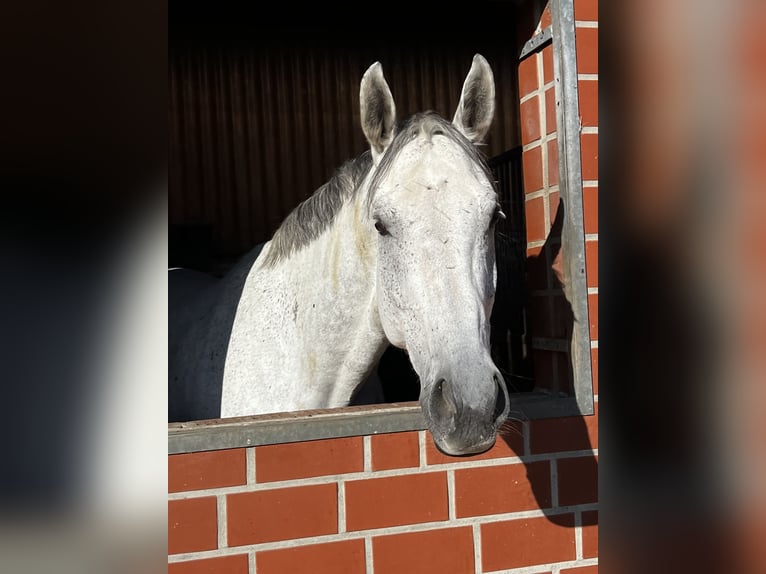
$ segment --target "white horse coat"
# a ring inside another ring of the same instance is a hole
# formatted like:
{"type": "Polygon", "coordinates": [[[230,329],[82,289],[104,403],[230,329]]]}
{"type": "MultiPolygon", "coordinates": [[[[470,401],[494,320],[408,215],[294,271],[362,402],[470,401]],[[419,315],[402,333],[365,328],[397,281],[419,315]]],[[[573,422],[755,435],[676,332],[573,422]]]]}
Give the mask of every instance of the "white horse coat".
{"type": "Polygon", "coordinates": [[[395,128],[395,104],[379,63],[373,64],[362,77],[360,92],[362,126],[371,150],[341,168],[335,176],[288,217],[260,254],[252,251],[222,280],[183,293],[174,289],[176,282],[171,273],[170,418],[184,420],[346,406],[390,343],[406,350],[421,381],[421,406],[438,447],[452,455],[485,450],[494,443],[496,431],[509,411],[507,391],[489,353],[489,321],[495,288],[494,223],[500,214],[493,182],[475,146],[488,132],[494,109],[494,80],[485,58],[476,55],[464,84],[460,102],[452,123],[432,113],[418,114],[395,128]]]}

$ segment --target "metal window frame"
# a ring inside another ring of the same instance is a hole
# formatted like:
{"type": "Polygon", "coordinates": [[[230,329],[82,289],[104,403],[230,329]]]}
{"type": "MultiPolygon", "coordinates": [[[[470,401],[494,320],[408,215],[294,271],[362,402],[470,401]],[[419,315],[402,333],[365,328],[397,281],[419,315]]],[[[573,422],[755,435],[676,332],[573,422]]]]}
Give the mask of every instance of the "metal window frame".
{"type": "Polygon", "coordinates": [[[552,35],[559,170],[559,194],[565,209],[565,215],[562,231],[562,247],[564,251],[564,261],[565,295],[571,306],[574,317],[572,338],[570,350],[574,377],[574,391],[577,410],[576,415],[590,415],[594,413],[588,304],[588,294],[585,261],[585,242],[580,138],[581,126],[579,111],[578,78],[575,43],[575,25],[573,0],[550,0],[553,31],[552,35]]]}
{"type": "MultiPolygon", "coordinates": [[[[566,249],[564,273],[567,286],[566,293],[575,318],[570,353],[573,362],[574,384],[574,397],[560,397],[545,393],[517,393],[511,395],[512,412],[521,412],[527,420],[569,416],[592,415],[594,410],[588,317],[587,286],[585,272],[585,239],[583,219],[579,105],[578,94],[573,0],[550,0],[553,24],[528,41],[521,53],[523,57],[552,42],[553,53],[559,170],[559,193],[565,208],[565,218],[562,231],[562,243],[566,249]]],[[[418,402],[401,403],[261,415],[245,417],[168,424],[168,453],[173,454],[385,433],[426,430],[426,425],[418,402]]]]}

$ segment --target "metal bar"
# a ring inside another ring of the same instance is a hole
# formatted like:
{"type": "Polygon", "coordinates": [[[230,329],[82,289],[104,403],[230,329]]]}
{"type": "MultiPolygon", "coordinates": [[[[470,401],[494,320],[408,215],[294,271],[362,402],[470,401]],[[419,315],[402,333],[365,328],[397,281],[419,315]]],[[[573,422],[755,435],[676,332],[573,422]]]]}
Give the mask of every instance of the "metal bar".
{"type": "Polygon", "coordinates": [[[418,430],[427,428],[418,402],[407,403],[352,407],[314,411],[307,411],[225,419],[215,419],[185,423],[172,423],[168,425],[168,454],[214,450],[352,436],[418,430]]]}
{"type": "MultiPolygon", "coordinates": [[[[423,430],[427,428],[419,405],[417,401],[394,404],[350,407],[334,409],[196,421],[185,423],[172,423],[168,425],[168,454],[173,454],[247,447],[324,439],[398,432],[423,430]]],[[[575,398],[555,397],[545,392],[511,394],[511,418],[525,420],[580,415],[580,411],[575,398]]]]}
{"type": "Polygon", "coordinates": [[[565,209],[565,217],[562,232],[562,248],[565,254],[564,259],[565,294],[572,307],[574,319],[571,348],[575,395],[581,414],[588,415],[594,412],[593,401],[587,290],[585,270],[585,243],[583,217],[579,103],[573,0],[552,0],[553,54],[558,151],[560,180],[559,185],[561,199],[565,209]]]}
{"type": "Polygon", "coordinates": [[[531,348],[538,350],[543,350],[568,353],[570,351],[568,339],[558,339],[538,337],[531,337],[531,348]]]}
{"type": "Polygon", "coordinates": [[[529,39],[524,45],[519,56],[519,60],[525,59],[528,55],[542,47],[552,40],[552,26],[549,26],[544,29],[538,34],[529,39]]]}
{"type": "Polygon", "coordinates": [[[512,398],[511,415],[508,419],[535,420],[564,417],[579,416],[583,414],[576,398],[572,397],[559,397],[541,393],[526,393],[522,395],[516,395],[512,398]],[[519,396],[521,400],[513,400],[519,396]],[[513,416],[520,412],[521,416],[513,416]]]}

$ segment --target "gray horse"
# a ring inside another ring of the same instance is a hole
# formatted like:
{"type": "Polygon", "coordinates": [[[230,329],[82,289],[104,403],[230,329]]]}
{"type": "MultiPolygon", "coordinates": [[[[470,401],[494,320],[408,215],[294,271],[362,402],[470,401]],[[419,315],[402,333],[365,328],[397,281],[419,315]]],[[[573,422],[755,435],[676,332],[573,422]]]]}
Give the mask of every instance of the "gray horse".
{"type": "Polygon", "coordinates": [[[475,55],[452,122],[432,112],[417,114],[396,126],[395,104],[379,63],[373,64],[362,77],[360,89],[361,124],[371,149],[341,167],[333,177],[290,214],[268,243],[246,255],[220,282],[175,269],[171,274],[170,415],[175,421],[347,406],[390,344],[406,350],[421,381],[420,405],[437,446],[449,454],[477,453],[490,448],[508,412],[509,398],[500,374],[489,354],[489,320],[495,293],[494,225],[501,214],[489,169],[475,146],[487,133],[494,113],[494,79],[485,58],[475,55]]]}

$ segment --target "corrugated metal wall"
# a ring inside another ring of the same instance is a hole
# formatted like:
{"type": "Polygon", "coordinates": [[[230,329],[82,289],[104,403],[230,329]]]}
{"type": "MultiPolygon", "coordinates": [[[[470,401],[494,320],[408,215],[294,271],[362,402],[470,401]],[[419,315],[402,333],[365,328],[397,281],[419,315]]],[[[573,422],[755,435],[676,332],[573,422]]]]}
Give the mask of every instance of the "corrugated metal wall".
{"type": "Polygon", "coordinates": [[[481,51],[493,66],[497,87],[496,119],[484,153],[491,157],[517,145],[516,51],[512,41],[497,40],[491,45],[480,47],[425,43],[418,45],[339,48],[303,42],[275,42],[249,46],[191,45],[171,50],[169,70],[170,100],[170,224],[210,226],[213,255],[233,258],[268,239],[288,212],[321,185],[342,162],[361,153],[367,147],[359,123],[358,88],[363,71],[375,60],[380,60],[395,99],[399,118],[421,110],[433,109],[451,118],[474,51],[481,51]]]}

